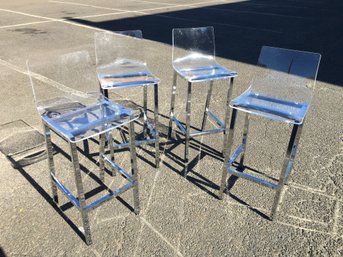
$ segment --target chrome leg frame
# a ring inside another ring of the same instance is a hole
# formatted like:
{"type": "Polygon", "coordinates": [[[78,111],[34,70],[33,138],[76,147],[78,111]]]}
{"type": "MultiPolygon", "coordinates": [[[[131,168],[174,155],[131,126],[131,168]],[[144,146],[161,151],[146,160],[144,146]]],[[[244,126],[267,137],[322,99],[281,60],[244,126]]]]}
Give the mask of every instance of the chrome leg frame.
{"type": "Polygon", "coordinates": [[[137,167],[137,163],[136,150],[135,141],[134,122],[130,122],[129,127],[129,133],[130,141],[129,146],[130,150],[131,166],[133,180],[134,184],[133,188],[134,208],[134,213],[138,215],[140,211],[139,200],[139,195],[137,167]]]}
{"type": "Polygon", "coordinates": [[[108,89],[103,89],[100,83],[99,82],[100,91],[107,99],[109,95],[108,93],[108,89]]]}
{"type": "Polygon", "coordinates": [[[203,118],[201,130],[204,130],[206,126],[207,121],[207,117],[209,109],[210,102],[211,100],[213,84],[213,80],[211,81],[210,81],[207,97],[205,107],[203,118]]]}
{"type": "Polygon", "coordinates": [[[172,138],[171,137],[172,131],[173,119],[174,115],[175,101],[176,94],[177,78],[177,74],[174,70],[173,81],[171,97],[170,115],[169,125],[168,134],[168,139],[172,138]]]}
{"type": "Polygon", "coordinates": [[[223,195],[226,187],[227,169],[231,151],[232,146],[233,142],[235,123],[237,114],[237,110],[232,108],[232,112],[230,124],[229,129],[226,125],[226,129],[224,137],[224,151],[223,149],[224,155],[224,159],[221,182],[219,195],[218,197],[219,199],[223,199],[223,195]]]}
{"type": "Polygon", "coordinates": [[[144,125],[143,132],[144,138],[147,138],[147,128],[148,128],[147,124],[148,120],[147,117],[147,87],[145,84],[143,87],[143,102],[144,118],[144,125]]]}
{"type": "Polygon", "coordinates": [[[72,162],[74,169],[75,178],[78,197],[79,205],[80,203],[80,207],[79,209],[81,213],[84,231],[85,240],[87,245],[93,244],[92,243],[88,214],[88,209],[84,208],[86,207],[86,202],[85,197],[82,180],[80,171],[80,167],[78,158],[77,149],[76,143],[71,143],[70,141],[71,156],[72,162]]]}
{"type": "Polygon", "coordinates": [[[46,143],[47,155],[49,169],[50,173],[51,185],[54,203],[55,202],[57,205],[58,201],[57,187],[56,185],[53,181],[53,176],[55,176],[55,167],[53,157],[53,149],[51,139],[51,132],[48,126],[44,123],[43,122],[45,138],[46,143]]]}
{"type": "MultiPolygon", "coordinates": [[[[113,135],[112,132],[113,134],[112,130],[109,134],[108,139],[109,144],[110,148],[110,159],[113,163],[115,162],[114,151],[113,139],[113,135]]],[[[115,170],[113,166],[111,165],[110,164],[111,168],[112,176],[115,176],[115,170]]]]}
{"type": "Polygon", "coordinates": [[[156,168],[160,167],[159,166],[160,160],[159,141],[159,131],[158,126],[159,122],[159,118],[158,99],[158,84],[155,84],[154,87],[154,118],[155,136],[155,158],[156,168]]]}
{"type": "Polygon", "coordinates": [[[105,163],[104,159],[105,149],[106,138],[106,134],[102,133],[101,135],[100,133],[100,138],[99,155],[99,161],[100,175],[100,179],[103,183],[104,182],[105,170],[105,163]]]}
{"type": "Polygon", "coordinates": [[[230,103],[232,95],[234,79],[233,77],[231,78],[230,78],[228,91],[226,105],[225,117],[224,126],[224,138],[223,143],[224,141],[223,148],[223,155],[225,150],[228,147],[226,143],[225,144],[225,139],[226,135],[228,132],[227,126],[228,126],[230,118],[230,103]]]}
{"type": "Polygon", "coordinates": [[[248,134],[249,126],[249,113],[246,113],[245,116],[245,120],[243,133],[242,146],[242,150],[239,164],[239,168],[242,169],[243,169],[244,165],[244,160],[246,147],[248,134]]]}
{"type": "Polygon", "coordinates": [[[189,158],[189,154],[190,136],[190,130],[191,112],[191,106],[192,88],[192,83],[190,82],[188,82],[188,88],[186,108],[186,134],[185,141],[184,168],[184,174],[182,174],[186,177],[188,172],[189,158]]]}
{"type": "Polygon", "coordinates": [[[303,124],[299,125],[294,125],[292,130],[291,135],[286,154],[284,160],[278,185],[276,188],[276,194],[274,198],[274,203],[272,208],[271,217],[272,221],[276,216],[277,210],[279,209],[282,191],[283,191],[284,184],[287,183],[289,175],[291,171],[298,146],[301,134],[303,124]]]}

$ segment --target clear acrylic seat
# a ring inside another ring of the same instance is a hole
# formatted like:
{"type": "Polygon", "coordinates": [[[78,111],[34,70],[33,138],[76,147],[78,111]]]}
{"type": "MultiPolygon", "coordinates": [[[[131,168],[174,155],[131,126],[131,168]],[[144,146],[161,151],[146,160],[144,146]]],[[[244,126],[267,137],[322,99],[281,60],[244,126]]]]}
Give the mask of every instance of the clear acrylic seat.
{"type": "MultiPolygon", "coordinates": [[[[155,155],[156,167],[159,167],[159,135],[157,130],[158,118],[158,83],[161,81],[151,73],[147,66],[146,60],[144,42],[142,38],[142,31],[138,30],[132,30],[130,31],[122,31],[114,33],[108,32],[99,32],[95,33],[95,45],[97,72],[98,78],[100,84],[101,90],[106,97],[108,97],[108,90],[124,88],[139,87],[143,87],[143,103],[144,125],[144,140],[137,140],[136,145],[155,143],[155,147],[156,151],[155,155]],[[147,86],[154,86],[154,126],[148,121],[147,104],[147,86]]],[[[120,144],[115,144],[115,148],[119,148],[128,147],[128,142],[120,144]]]]}
{"type": "Polygon", "coordinates": [[[275,217],[277,211],[280,203],[280,197],[284,184],[287,183],[294,161],[305,117],[310,105],[321,57],[318,53],[307,52],[273,47],[263,46],[260,53],[258,63],[263,69],[252,82],[249,88],[242,94],[231,101],[230,105],[232,112],[230,126],[227,137],[225,137],[225,159],[219,198],[222,198],[225,187],[227,173],[242,178],[255,182],[272,189],[276,190],[274,201],[271,214],[271,220],[275,217]],[[243,165],[249,126],[249,114],[255,115],[282,122],[293,124],[293,128],[278,182],[279,183],[272,183],[253,176],[247,173],[242,172],[244,165],[243,165]],[[230,158],[230,155],[233,139],[236,115],[238,110],[246,113],[242,144],[238,148],[230,158]],[[239,166],[236,170],[233,166],[234,161],[240,156],[239,166]]]}
{"type": "Polygon", "coordinates": [[[110,101],[98,91],[98,83],[93,62],[87,50],[55,56],[53,54],[46,59],[33,59],[27,62],[28,72],[38,113],[40,114],[44,127],[52,189],[54,201],[58,204],[57,188],[81,211],[85,240],[87,244],[92,244],[88,216],[89,211],[104,202],[119,195],[128,189],[133,187],[135,213],[139,213],[138,191],[136,157],[134,138],[134,121],[138,119],[138,114],[132,110],[110,101]],[[124,176],[129,182],[124,186],[103,197],[87,205],[85,197],[78,158],[77,143],[100,136],[99,154],[100,180],[104,182],[105,161],[124,176]],[[106,134],[116,128],[126,125],[130,126],[130,144],[132,168],[132,176],[125,172],[105,155],[106,134]],[[76,181],[77,197],[58,179],[56,175],[51,137],[51,130],[69,143],[76,181]]]}
{"type": "Polygon", "coordinates": [[[212,112],[209,109],[212,93],[213,81],[224,79],[229,79],[230,83],[228,88],[227,105],[231,98],[233,83],[233,79],[237,76],[236,72],[229,70],[218,64],[215,58],[215,40],[213,27],[199,27],[197,28],[174,28],[172,32],[172,41],[173,45],[172,52],[172,63],[174,70],[174,74],[171,101],[169,129],[168,137],[171,138],[172,130],[172,123],[175,122],[177,126],[185,137],[185,165],[183,173],[185,177],[188,171],[189,157],[189,142],[192,137],[221,132],[224,132],[229,116],[228,111],[225,116],[225,122],[223,122],[212,112]],[[206,101],[202,124],[201,131],[190,133],[190,119],[191,107],[192,83],[200,82],[209,81],[209,86],[206,101]],[[188,82],[188,88],[186,112],[187,112],[186,127],[181,124],[174,114],[177,76],[179,76],[188,82]],[[210,118],[219,126],[213,129],[205,130],[208,118],[210,118]]]}

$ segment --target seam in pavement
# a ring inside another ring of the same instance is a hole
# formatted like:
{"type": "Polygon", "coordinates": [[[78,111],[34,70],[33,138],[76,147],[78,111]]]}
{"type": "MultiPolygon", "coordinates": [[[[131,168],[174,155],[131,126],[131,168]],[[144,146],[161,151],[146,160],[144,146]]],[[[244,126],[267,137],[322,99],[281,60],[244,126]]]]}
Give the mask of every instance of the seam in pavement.
{"type": "Polygon", "coordinates": [[[180,251],[176,248],[158,231],[147,221],[146,220],[144,217],[139,218],[142,220],[144,224],[148,227],[154,232],[166,243],[174,250],[177,255],[178,256],[183,257],[183,256],[180,251]]]}

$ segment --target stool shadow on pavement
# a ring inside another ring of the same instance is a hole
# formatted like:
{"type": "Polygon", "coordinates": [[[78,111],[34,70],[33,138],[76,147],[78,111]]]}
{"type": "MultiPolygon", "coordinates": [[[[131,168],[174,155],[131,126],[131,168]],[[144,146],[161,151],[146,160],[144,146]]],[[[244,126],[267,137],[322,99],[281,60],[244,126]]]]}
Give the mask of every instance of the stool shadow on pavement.
{"type": "Polygon", "coordinates": [[[0,257],[7,257],[7,256],[4,251],[2,247],[0,247],[0,257]]]}
{"type": "MultiPolygon", "coordinates": [[[[11,163],[12,166],[22,175],[64,220],[75,232],[80,238],[85,241],[84,234],[80,231],[78,227],[64,212],[75,206],[69,201],[59,206],[56,204],[51,196],[33,176],[26,171],[25,167],[32,165],[41,161],[46,161],[47,156],[44,136],[39,131],[32,127],[22,120],[18,120],[6,124],[0,125],[0,135],[2,136],[0,139],[0,150],[7,158],[11,163]]],[[[90,198],[102,192],[106,191],[110,193],[111,189],[100,180],[97,175],[87,169],[84,165],[80,164],[81,171],[96,182],[97,186],[89,191],[85,195],[86,199],[90,198]]],[[[83,147],[78,147],[78,151],[92,163],[97,164],[98,153],[90,153],[90,149],[89,142],[86,140],[83,147]]],[[[71,156],[55,144],[53,144],[54,154],[55,156],[60,154],[67,160],[71,161],[71,156]]],[[[133,208],[124,200],[119,195],[116,199],[133,212],[133,208]]],[[[105,170],[109,175],[111,172],[105,168],[105,170]]],[[[4,253],[0,251],[0,256],[4,256],[4,253]]],[[[94,140],[94,143],[99,143],[94,140]]]]}
{"type": "Polygon", "coordinates": [[[37,130],[22,120],[16,120],[11,122],[0,125],[0,150],[7,158],[11,163],[14,168],[19,167],[23,167],[37,162],[42,160],[46,158],[45,145],[45,140],[43,135],[37,130]]]}

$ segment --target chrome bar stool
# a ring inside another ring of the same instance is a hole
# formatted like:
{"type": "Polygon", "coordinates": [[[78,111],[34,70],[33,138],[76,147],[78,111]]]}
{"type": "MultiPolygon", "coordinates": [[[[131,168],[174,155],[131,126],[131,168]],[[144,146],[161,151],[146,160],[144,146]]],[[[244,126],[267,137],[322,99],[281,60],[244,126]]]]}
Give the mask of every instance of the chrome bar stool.
{"type": "Polygon", "coordinates": [[[238,75],[236,72],[228,70],[217,63],[215,59],[215,48],[214,27],[199,27],[197,28],[174,28],[172,31],[172,61],[174,72],[171,100],[170,115],[168,138],[171,138],[173,121],[185,137],[184,167],[183,174],[187,177],[189,161],[189,154],[190,138],[220,132],[225,132],[225,128],[229,118],[229,102],[231,98],[234,78],[238,75]],[[209,85],[203,117],[201,131],[191,133],[190,129],[191,115],[192,83],[209,81],[209,85]],[[225,119],[224,123],[212,112],[209,109],[214,81],[221,79],[229,79],[229,83],[227,97],[227,105],[225,119]],[[183,126],[174,114],[177,80],[178,75],[188,82],[186,113],[186,126],[183,126]],[[212,129],[205,130],[208,117],[211,118],[220,127],[212,129]]]}
{"type": "Polygon", "coordinates": [[[134,201],[134,213],[139,214],[139,206],[137,172],[136,151],[134,139],[134,122],[138,117],[135,112],[118,104],[111,102],[97,90],[97,77],[88,52],[80,51],[43,60],[26,62],[37,109],[41,117],[44,128],[53,197],[54,201],[58,204],[57,188],[61,191],[80,212],[82,218],[85,241],[89,246],[92,242],[88,214],[92,209],[132,188],[134,201]],[[128,181],[125,185],[115,190],[106,187],[108,194],[90,203],[87,203],[79,163],[77,143],[100,136],[99,158],[100,178],[101,186],[105,186],[104,182],[105,176],[105,162],[109,164],[128,181]],[[129,125],[131,166],[132,174],[128,173],[108,158],[105,153],[106,133],[125,125],[129,125]],[[63,184],[56,174],[51,137],[51,131],[64,140],[69,144],[77,191],[77,196],[74,196],[71,190],[63,184]]]}
{"type": "Polygon", "coordinates": [[[263,186],[276,190],[275,196],[270,218],[274,219],[280,204],[280,197],[284,186],[287,182],[293,165],[301,134],[306,114],[309,108],[319,66],[321,55],[316,53],[292,50],[273,47],[263,46],[259,55],[258,65],[265,68],[244,93],[231,101],[230,106],[232,110],[230,125],[226,134],[225,141],[224,163],[219,198],[223,199],[223,195],[226,185],[226,178],[228,174],[257,183],[263,186]],[[278,183],[273,183],[256,177],[244,172],[244,158],[247,141],[249,126],[249,114],[261,116],[266,118],[291,124],[293,127],[278,181],[278,183]],[[242,144],[238,148],[230,158],[230,156],[233,140],[236,116],[238,110],[245,112],[245,121],[242,144]],[[240,159],[238,168],[233,167],[233,163],[240,155],[240,159]]]}
{"type": "MultiPolygon", "coordinates": [[[[130,88],[143,87],[143,96],[144,140],[136,140],[136,145],[149,144],[155,144],[155,159],[156,167],[159,167],[160,154],[159,151],[159,133],[157,128],[158,122],[158,85],[160,80],[150,72],[145,61],[144,50],[142,35],[142,31],[138,30],[133,30],[129,31],[122,31],[114,33],[108,32],[99,32],[95,33],[95,45],[97,72],[101,90],[106,97],[108,97],[108,90],[113,90],[123,88],[130,88]],[[148,86],[154,86],[154,126],[149,122],[148,117],[147,108],[148,86]]],[[[129,144],[125,142],[121,144],[114,144],[114,149],[126,148],[129,144]]]]}

